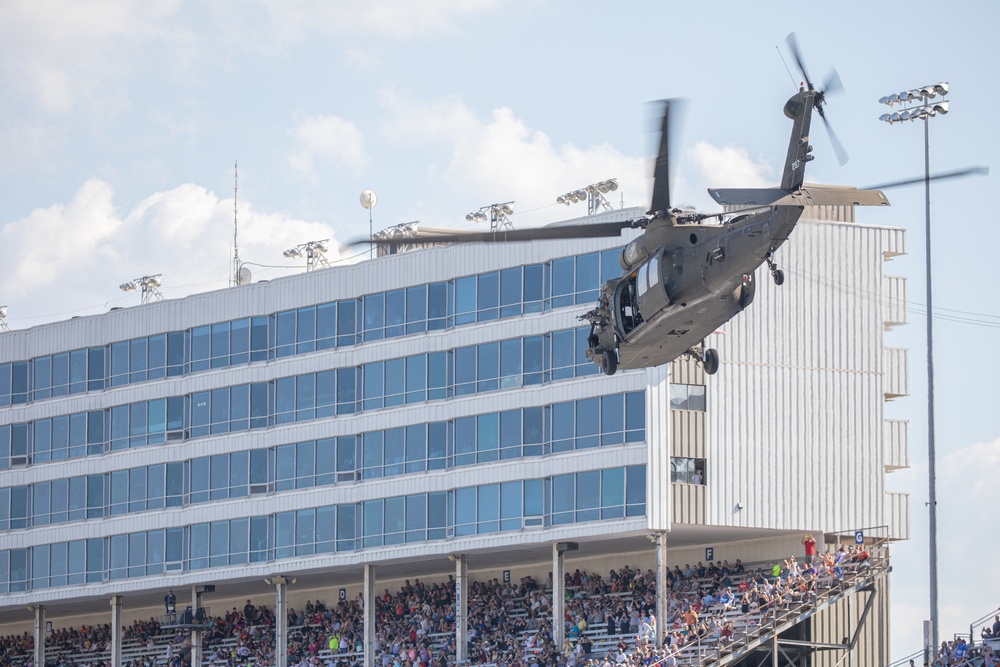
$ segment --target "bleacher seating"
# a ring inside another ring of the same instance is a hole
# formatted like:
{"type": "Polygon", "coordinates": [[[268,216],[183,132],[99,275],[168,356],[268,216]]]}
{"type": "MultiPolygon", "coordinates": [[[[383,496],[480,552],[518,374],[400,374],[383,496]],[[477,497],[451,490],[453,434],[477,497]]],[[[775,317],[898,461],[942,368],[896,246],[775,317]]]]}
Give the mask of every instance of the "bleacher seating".
{"type": "MultiPolygon", "coordinates": [[[[839,558],[829,553],[811,572],[790,559],[774,577],[773,563],[755,563],[731,568],[722,563],[706,568],[675,568],[670,576],[669,615],[662,623],[655,619],[655,575],[623,566],[607,576],[577,571],[567,575],[565,608],[566,642],[556,647],[550,625],[552,585],[525,578],[518,584],[502,584],[495,580],[470,584],[468,657],[471,664],[522,667],[544,663],[550,655],[559,666],[576,667],[586,663],[673,666],[699,663],[725,656],[817,603],[820,598],[876,566],[884,566],[879,555],[849,550],[839,558]]],[[[377,667],[442,667],[454,661],[454,581],[425,584],[418,580],[393,594],[386,591],[375,599],[377,667]]],[[[363,660],[361,600],[349,600],[328,608],[321,603],[308,603],[302,614],[289,610],[288,664],[293,667],[358,667],[363,660]],[[340,648],[331,651],[330,637],[336,634],[340,648]]],[[[252,620],[236,609],[211,619],[211,627],[203,633],[203,667],[269,667],[275,664],[273,612],[264,606],[254,608],[252,620]]],[[[151,619],[125,628],[121,657],[125,667],[188,667],[190,635],[166,628],[151,619]]],[[[47,641],[46,664],[55,667],[99,667],[110,658],[110,627],[103,626],[56,630],[47,641]]],[[[24,665],[31,661],[33,641],[30,635],[0,638],[0,665],[24,665]]]]}

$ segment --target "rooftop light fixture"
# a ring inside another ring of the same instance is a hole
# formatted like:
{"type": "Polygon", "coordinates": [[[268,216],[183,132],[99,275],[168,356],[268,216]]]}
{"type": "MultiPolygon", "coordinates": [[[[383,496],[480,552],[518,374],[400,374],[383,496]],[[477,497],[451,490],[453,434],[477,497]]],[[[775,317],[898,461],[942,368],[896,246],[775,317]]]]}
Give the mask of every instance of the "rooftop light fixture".
{"type": "Polygon", "coordinates": [[[603,195],[618,190],[618,184],[616,179],[610,179],[589,185],[584,188],[571,191],[557,197],[556,203],[568,206],[583,201],[588,201],[588,215],[592,215],[601,209],[612,210],[611,205],[603,195]]]}

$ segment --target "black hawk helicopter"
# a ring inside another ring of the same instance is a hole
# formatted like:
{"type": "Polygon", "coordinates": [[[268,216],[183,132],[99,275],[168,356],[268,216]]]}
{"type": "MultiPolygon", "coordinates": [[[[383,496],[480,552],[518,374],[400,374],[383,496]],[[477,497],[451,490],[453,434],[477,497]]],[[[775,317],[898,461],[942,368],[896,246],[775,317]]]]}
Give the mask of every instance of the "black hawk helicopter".
{"type": "MultiPolygon", "coordinates": [[[[806,82],[784,105],[783,112],[793,123],[780,185],[776,188],[748,189],[708,189],[712,198],[721,205],[740,208],[732,213],[702,213],[672,206],[670,195],[670,114],[675,101],[664,101],[658,156],[655,163],[652,202],[647,214],[639,219],[616,222],[480,232],[436,233],[425,240],[435,243],[506,242],[619,236],[626,227],[642,229],[642,233],[624,246],[620,259],[622,277],[603,283],[597,306],[579,318],[591,323],[586,356],[610,376],[620,369],[636,369],[661,365],[687,354],[699,360],[707,374],[715,374],[720,366],[717,351],[704,345],[705,338],[753,303],[755,292],[755,270],[765,262],[776,285],[784,283],[784,274],[775,261],[775,251],[788,239],[806,206],[889,205],[882,190],[804,183],[805,165],[814,158],[809,136],[813,110],[823,119],[841,163],[847,160],[824,114],[825,94],[841,86],[835,73],[821,92],[809,79],[792,34],[787,41],[806,82]]],[[[974,169],[940,175],[948,179],[979,171],[974,169]]],[[[891,187],[925,180],[913,179],[880,186],[891,187]]],[[[406,242],[422,243],[419,233],[406,242]]]]}

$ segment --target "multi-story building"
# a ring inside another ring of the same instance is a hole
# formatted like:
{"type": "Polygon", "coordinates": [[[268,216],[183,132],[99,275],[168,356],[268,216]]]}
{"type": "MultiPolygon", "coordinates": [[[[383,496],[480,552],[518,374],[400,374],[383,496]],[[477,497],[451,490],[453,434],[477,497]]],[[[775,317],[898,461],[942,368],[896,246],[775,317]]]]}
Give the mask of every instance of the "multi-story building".
{"type": "MultiPolygon", "coordinates": [[[[455,554],[474,577],[547,572],[556,562],[554,544],[579,543],[565,557],[602,571],[624,559],[648,567],[654,562],[653,536],[671,564],[715,558],[761,560],[798,552],[804,530],[831,540],[862,530],[881,537],[906,538],[906,496],[885,492],[884,473],[906,464],[905,423],[885,421],[883,401],[906,393],[906,352],[883,347],[882,330],[904,320],[903,280],[883,275],[883,261],[903,251],[903,230],[859,225],[851,221],[802,221],[781,253],[788,278],[781,288],[761,279],[755,303],[712,338],[723,359],[720,372],[708,380],[694,361],[606,377],[583,357],[588,329],[577,318],[596,301],[601,281],[619,275],[619,239],[437,247],[0,334],[0,634],[31,628],[29,606],[42,607],[57,626],[107,616],[108,598],[124,599],[125,614],[149,617],[169,587],[181,591],[210,582],[221,605],[266,593],[264,579],[277,573],[294,574],[299,582],[289,595],[314,598],[329,590],[356,591],[379,580],[453,572],[455,554]]],[[[813,620],[815,637],[841,636],[841,617],[813,620]]],[[[885,630],[887,592],[869,630],[873,637],[885,630]]],[[[591,216],[582,222],[634,217],[642,212],[628,209],[591,216]]],[[[883,660],[889,649],[872,639],[869,665],[883,660]]]]}

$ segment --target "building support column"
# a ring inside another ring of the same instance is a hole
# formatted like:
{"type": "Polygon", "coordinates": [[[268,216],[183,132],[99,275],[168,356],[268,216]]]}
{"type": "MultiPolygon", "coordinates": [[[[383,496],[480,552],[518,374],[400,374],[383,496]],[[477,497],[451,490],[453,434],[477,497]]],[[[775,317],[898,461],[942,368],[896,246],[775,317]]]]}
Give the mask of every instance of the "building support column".
{"type": "MultiPolygon", "coordinates": [[[[288,648],[287,591],[287,586],[296,584],[298,580],[294,577],[281,576],[265,577],[265,583],[275,587],[275,667],[287,667],[288,648]]],[[[200,666],[192,664],[192,667],[200,667],[200,666]]]]}
{"type": "Polygon", "coordinates": [[[552,567],[553,588],[552,611],[552,634],[557,650],[561,651],[565,636],[565,593],[564,570],[564,554],[568,551],[576,551],[579,547],[578,543],[572,542],[560,542],[554,544],[552,554],[553,558],[552,567]]]}
{"type": "Polygon", "coordinates": [[[29,608],[34,612],[34,665],[44,667],[45,663],[45,646],[46,630],[45,605],[38,605],[29,608]]]}
{"type": "Polygon", "coordinates": [[[363,615],[364,667],[373,667],[375,663],[375,654],[374,650],[376,630],[375,625],[375,566],[370,564],[364,564],[363,600],[364,604],[363,615]]]}
{"type": "Polygon", "coordinates": [[[122,667],[122,636],[123,614],[123,596],[116,595],[111,597],[110,604],[112,609],[111,632],[111,667],[122,667]]]}
{"type": "Polygon", "coordinates": [[[190,636],[191,644],[190,663],[192,667],[201,667],[203,659],[202,638],[203,636],[201,627],[198,624],[200,604],[200,594],[197,586],[193,586],[191,590],[191,618],[189,621],[192,625],[190,636]]]}
{"type": "Polygon", "coordinates": [[[455,629],[456,643],[455,650],[456,662],[460,664],[468,660],[467,649],[468,639],[468,556],[461,554],[457,554],[449,557],[455,562],[455,629]]]}
{"type": "Polygon", "coordinates": [[[657,645],[662,644],[665,636],[669,596],[667,583],[669,570],[667,559],[667,531],[659,531],[649,537],[655,542],[656,582],[656,636],[655,641],[657,645]]]}

